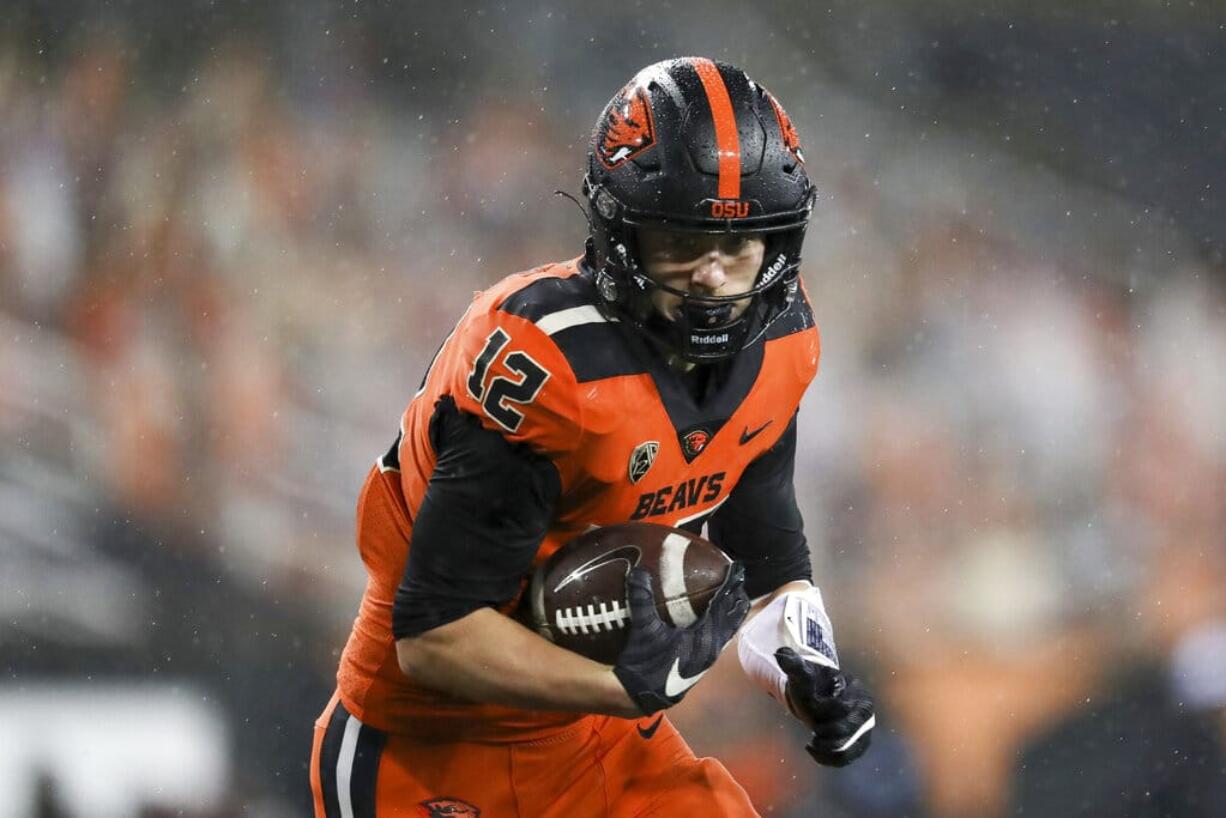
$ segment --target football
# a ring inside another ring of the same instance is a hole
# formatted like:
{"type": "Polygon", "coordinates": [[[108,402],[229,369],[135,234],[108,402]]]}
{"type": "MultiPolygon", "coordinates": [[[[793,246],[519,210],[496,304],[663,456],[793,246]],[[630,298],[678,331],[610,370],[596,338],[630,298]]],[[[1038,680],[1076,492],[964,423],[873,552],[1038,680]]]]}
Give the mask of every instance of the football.
{"type": "Polygon", "coordinates": [[[614,664],[627,640],[630,622],[625,579],[632,567],[641,566],[652,574],[656,608],[664,622],[682,628],[695,622],[726,578],[733,561],[713,543],[682,529],[647,523],[628,523],[593,529],[566,543],[537,568],[530,585],[531,619],[536,631],[560,646],[605,664],[614,664]]]}

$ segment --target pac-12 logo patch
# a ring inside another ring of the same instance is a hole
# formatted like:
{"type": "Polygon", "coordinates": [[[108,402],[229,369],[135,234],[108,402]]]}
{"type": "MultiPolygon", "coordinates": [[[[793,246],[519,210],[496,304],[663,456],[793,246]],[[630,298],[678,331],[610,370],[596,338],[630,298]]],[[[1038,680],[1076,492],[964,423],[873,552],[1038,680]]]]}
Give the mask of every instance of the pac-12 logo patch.
{"type": "Polygon", "coordinates": [[[481,810],[475,806],[461,799],[446,797],[439,797],[420,802],[418,806],[421,818],[479,818],[481,810]]]}
{"type": "Polygon", "coordinates": [[[611,102],[599,127],[597,142],[597,154],[606,168],[612,169],[628,159],[632,158],[655,144],[654,123],[647,91],[638,81],[632,80],[611,102]]]}
{"type": "Polygon", "coordinates": [[[631,455],[629,463],[629,479],[632,484],[636,483],[648,472],[655,460],[660,445],[658,441],[646,441],[636,446],[631,455]]]}

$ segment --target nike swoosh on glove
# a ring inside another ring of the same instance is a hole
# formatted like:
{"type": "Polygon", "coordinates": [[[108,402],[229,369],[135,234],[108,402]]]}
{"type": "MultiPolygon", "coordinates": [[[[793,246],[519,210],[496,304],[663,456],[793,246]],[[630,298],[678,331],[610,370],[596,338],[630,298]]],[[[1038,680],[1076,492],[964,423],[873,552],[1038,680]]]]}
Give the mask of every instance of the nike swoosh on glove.
{"type": "Polygon", "coordinates": [[[788,678],[786,690],[788,700],[795,714],[814,730],[806,749],[820,765],[843,767],[860,757],[870,747],[872,730],[875,726],[874,702],[867,690],[853,675],[825,666],[803,660],[790,648],[780,648],[775,654],[776,660],[788,678]]]}
{"type": "Polygon", "coordinates": [[[678,704],[685,694],[713,664],[746,617],[750,603],[743,587],[745,572],[741,564],[734,564],[720,589],[712,596],[704,613],[691,625],[683,628],[671,626],[662,620],[656,608],[651,574],[642,568],[634,568],[627,577],[630,630],[627,643],[614,667],[614,673],[645,716],[678,704]]]}

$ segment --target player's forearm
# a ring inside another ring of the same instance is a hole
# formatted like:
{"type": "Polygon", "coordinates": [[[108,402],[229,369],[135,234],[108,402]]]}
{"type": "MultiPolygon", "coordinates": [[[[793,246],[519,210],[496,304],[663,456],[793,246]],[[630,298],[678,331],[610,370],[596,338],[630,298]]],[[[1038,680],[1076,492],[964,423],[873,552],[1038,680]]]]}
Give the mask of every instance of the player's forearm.
{"type": "Polygon", "coordinates": [[[397,641],[397,652],[401,670],[426,686],[474,701],[522,708],[604,714],[631,718],[640,714],[610,668],[555,645],[511,619],[485,607],[458,620],[415,637],[397,641]]]}
{"type": "Polygon", "coordinates": [[[787,675],[775,656],[780,646],[806,650],[806,656],[836,669],[837,665],[833,647],[832,630],[818,590],[807,581],[792,581],[784,584],[771,593],[755,601],[750,613],[739,633],[738,656],[747,675],[794,714],[799,713],[787,693],[787,675]],[[789,612],[788,607],[793,604],[801,607],[789,612]],[[793,602],[779,599],[787,595],[793,602]]]}
{"type": "MultiPolygon", "coordinates": [[[[743,667],[751,679],[763,686],[771,695],[777,699],[792,713],[797,713],[786,698],[785,689],[786,675],[777,667],[772,656],[752,656],[760,651],[747,650],[748,646],[738,644],[738,653],[743,667]]],[[[768,606],[777,598],[791,591],[802,591],[813,586],[807,581],[799,580],[785,583],[770,593],[754,600],[749,613],[741,628],[740,637],[744,639],[744,635],[750,628],[750,623],[768,606]]]]}

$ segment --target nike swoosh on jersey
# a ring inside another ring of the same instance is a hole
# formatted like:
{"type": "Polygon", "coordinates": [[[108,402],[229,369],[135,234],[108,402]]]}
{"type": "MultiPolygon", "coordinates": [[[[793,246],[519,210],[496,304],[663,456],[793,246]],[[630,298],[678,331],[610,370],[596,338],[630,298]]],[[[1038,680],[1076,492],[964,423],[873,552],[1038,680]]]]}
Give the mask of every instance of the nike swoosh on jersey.
{"type": "Polygon", "coordinates": [[[661,712],[656,718],[647,728],[644,728],[640,725],[636,725],[639,735],[646,740],[650,740],[656,732],[663,718],[663,714],[661,712]]]}
{"type": "Polygon", "coordinates": [[[773,418],[762,425],[752,431],[750,431],[747,425],[741,434],[739,441],[740,445],[744,445],[746,444],[763,431],[773,422],[773,418]]]}
{"type": "Polygon", "coordinates": [[[664,691],[666,696],[672,697],[681,695],[700,680],[706,672],[705,670],[691,677],[682,676],[679,670],[680,658],[677,658],[671,668],[666,679],[664,691]]]}

